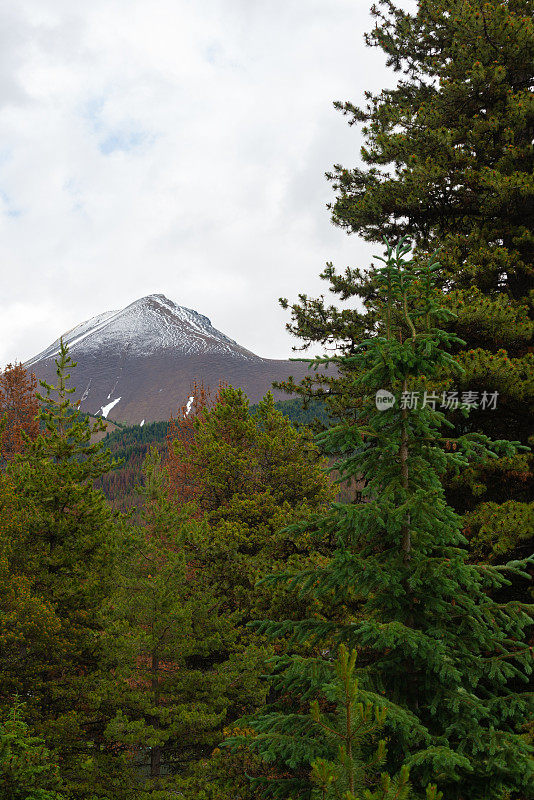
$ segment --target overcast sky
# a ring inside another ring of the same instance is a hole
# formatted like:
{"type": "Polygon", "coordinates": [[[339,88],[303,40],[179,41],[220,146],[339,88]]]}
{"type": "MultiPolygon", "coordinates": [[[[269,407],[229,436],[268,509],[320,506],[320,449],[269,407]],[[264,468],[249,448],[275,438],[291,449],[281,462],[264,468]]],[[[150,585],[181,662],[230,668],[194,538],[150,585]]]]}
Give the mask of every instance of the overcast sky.
{"type": "Polygon", "coordinates": [[[338,161],[350,167],[358,162],[361,137],[332,106],[334,99],[361,101],[365,89],[377,89],[394,81],[381,53],[364,47],[363,32],[371,27],[367,0],[74,0],[0,0],[0,243],[2,276],[0,295],[0,365],[33,356],[68,328],[100,312],[121,307],[146,294],[161,293],[208,316],[220,330],[263,357],[288,358],[293,342],[283,327],[289,316],[278,307],[277,297],[320,293],[323,287],[318,275],[328,259],[340,267],[367,264],[374,248],[332,226],[326,204],[334,195],[323,173],[338,161]]]}

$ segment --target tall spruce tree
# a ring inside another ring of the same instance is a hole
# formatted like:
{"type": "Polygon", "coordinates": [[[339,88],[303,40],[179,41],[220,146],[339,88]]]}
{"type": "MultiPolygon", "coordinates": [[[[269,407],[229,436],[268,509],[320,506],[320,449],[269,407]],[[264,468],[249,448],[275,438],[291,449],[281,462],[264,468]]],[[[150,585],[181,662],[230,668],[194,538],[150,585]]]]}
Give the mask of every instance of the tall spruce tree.
{"type": "MultiPolygon", "coordinates": [[[[17,500],[24,512],[24,527],[19,529],[20,539],[11,543],[18,571],[29,580],[32,591],[41,601],[54,626],[52,646],[44,653],[40,649],[38,663],[33,666],[33,683],[18,688],[27,706],[28,722],[58,757],[66,793],[73,798],[106,797],[105,783],[111,785],[113,773],[121,769],[103,734],[111,711],[102,705],[102,685],[111,678],[103,669],[104,623],[102,609],[111,591],[114,565],[113,516],[101,491],[93,489],[93,481],[112,468],[110,456],[97,444],[91,444],[91,436],[105,427],[101,419],[93,424],[70,399],[75,389],[69,387],[70,371],[75,365],[62,342],[57,359],[57,386],[42,383],[46,394],[39,395],[41,432],[34,440],[28,441],[23,453],[14,457],[6,469],[17,500]]],[[[31,677],[32,671],[27,668],[21,674],[31,677]]],[[[118,788],[114,796],[121,797],[118,788]]]]}
{"type": "Polygon", "coordinates": [[[362,474],[367,482],[360,501],[333,505],[318,527],[339,542],[330,563],[323,568],[267,578],[269,584],[286,581],[303,595],[346,605],[347,617],[340,623],[316,615],[298,622],[257,622],[256,629],[274,639],[287,638],[314,648],[309,660],[287,654],[274,661],[273,688],[278,694],[271,708],[249,722],[257,734],[251,744],[279,773],[268,788],[273,796],[310,797],[309,769],[318,752],[304,746],[302,705],[324,682],[327,663],[340,642],[359,651],[358,675],[364,699],[387,709],[386,726],[390,733],[387,772],[396,773],[406,758],[415,792],[435,782],[449,800],[475,800],[529,795],[534,789],[534,762],[523,734],[528,718],[532,694],[522,690],[532,669],[532,649],[525,642],[525,628],[532,622],[528,609],[516,601],[497,603],[486,592],[506,585],[512,573],[526,574],[524,562],[514,562],[505,567],[469,564],[459,517],[446,502],[441,481],[447,471],[458,472],[493,454],[509,456],[515,447],[507,441],[492,442],[481,433],[467,433],[453,440],[441,430],[448,423],[427,383],[457,368],[449,351],[458,338],[440,327],[451,315],[439,305],[437,262],[406,259],[409,247],[401,243],[376,273],[382,308],[376,335],[360,343],[351,355],[316,359],[317,364],[354,365],[360,401],[358,422],[343,420],[321,436],[324,449],[345,454],[339,465],[342,478],[362,474]],[[288,772],[292,793],[283,791],[288,772]],[[390,402],[380,407],[380,391],[390,402]],[[300,779],[299,793],[295,794],[294,776],[300,779]],[[417,393],[422,402],[410,402],[417,393]]]}
{"type": "MultiPolygon", "coordinates": [[[[448,306],[457,315],[447,325],[467,342],[458,355],[465,369],[457,384],[461,391],[499,391],[500,415],[488,415],[475,409],[466,424],[457,414],[457,431],[478,430],[494,437],[529,441],[534,400],[533,306],[534,272],[534,3],[530,0],[419,0],[415,6],[380,0],[371,8],[376,25],[366,38],[367,45],[383,50],[389,66],[400,76],[396,87],[373,94],[367,91],[364,103],[338,102],[334,105],[364,134],[359,167],[336,165],[329,176],[337,196],[331,207],[333,223],[370,241],[409,234],[420,248],[430,251],[441,245],[442,270],[440,280],[448,306]]],[[[465,529],[478,556],[495,560],[532,553],[534,506],[530,502],[533,482],[532,458],[521,454],[478,464],[449,485],[449,497],[457,511],[465,514],[465,529]]],[[[376,288],[373,269],[363,276],[357,269],[338,273],[330,263],[322,276],[340,300],[363,299],[367,304],[366,312],[328,306],[324,298],[312,299],[303,295],[292,307],[291,331],[307,343],[331,342],[348,354],[373,329],[376,288]]],[[[330,401],[341,414],[354,365],[347,363],[340,374],[305,381],[301,390],[314,393],[328,388],[330,401]]]]}

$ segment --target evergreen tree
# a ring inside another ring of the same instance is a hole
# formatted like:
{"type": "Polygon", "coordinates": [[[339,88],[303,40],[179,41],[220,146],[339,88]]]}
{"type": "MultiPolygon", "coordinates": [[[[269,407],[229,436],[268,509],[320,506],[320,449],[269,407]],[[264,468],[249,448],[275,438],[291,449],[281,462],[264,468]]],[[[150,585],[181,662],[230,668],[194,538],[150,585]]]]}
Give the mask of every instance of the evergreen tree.
{"type": "Polygon", "coordinates": [[[187,506],[177,506],[169,500],[168,475],[161,465],[157,451],[153,447],[145,461],[145,482],[138,524],[127,530],[121,544],[120,579],[113,601],[117,620],[128,623],[119,638],[120,652],[114,657],[119,665],[116,675],[118,695],[113,702],[120,708],[107,730],[107,738],[131,751],[134,758],[132,767],[148,778],[138,796],[159,797],[158,792],[178,790],[190,766],[209,754],[219,739],[221,727],[236,694],[250,704],[261,690],[258,684],[258,666],[252,659],[244,664],[238,656],[237,629],[232,614],[224,613],[224,597],[215,593],[199,558],[207,531],[201,522],[189,518],[192,510],[187,506]]]}
{"type": "Polygon", "coordinates": [[[16,702],[5,719],[0,722],[0,792],[3,800],[64,800],[64,795],[59,791],[61,783],[58,767],[42,739],[31,734],[22,714],[23,709],[20,703],[16,702]]]}
{"type": "MultiPolygon", "coordinates": [[[[266,574],[293,565],[295,569],[318,563],[329,549],[329,542],[314,539],[311,521],[308,529],[295,536],[284,531],[286,526],[298,520],[309,520],[325,507],[333,492],[323,468],[324,464],[307,430],[297,430],[275,406],[272,396],[268,394],[252,412],[244,392],[230,387],[222,387],[212,407],[205,404],[184,437],[174,441],[169,460],[175,459],[171,472],[171,500],[180,502],[183,496],[179,482],[184,475],[187,495],[195,498],[197,519],[205,525],[207,534],[196,549],[194,566],[220,600],[223,617],[236,633],[228,655],[237,668],[224,720],[225,729],[231,728],[237,718],[260,707],[265,699],[265,659],[273,653],[263,638],[246,629],[246,623],[260,615],[270,615],[283,620],[289,613],[297,620],[310,610],[305,602],[301,603],[282,585],[275,591],[254,584],[266,574]]],[[[250,756],[242,749],[235,757],[219,751],[206,763],[198,763],[188,785],[188,798],[217,798],[237,792],[239,798],[250,798],[245,775],[250,765],[250,756]]],[[[216,674],[220,667],[207,652],[204,667],[216,674]]],[[[222,719],[217,741],[224,737],[222,719]]]]}
{"type": "Polygon", "coordinates": [[[3,430],[0,451],[0,464],[12,458],[14,454],[23,450],[25,443],[25,436],[35,439],[39,431],[37,389],[35,374],[28,374],[21,364],[8,364],[0,376],[0,418],[4,417],[5,425],[3,430]]]}
{"type": "MultiPolygon", "coordinates": [[[[439,247],[443,268],[439,279],[447,305],[457,315],[446,324],[468,344],[458,355],[465,371],[456,379],[459,392],[499,392],[499,415],[489,415],[474,409],[467,423],[459,414],[452,418],[458,433],[476,429],[494,438],[508,438],[526,443],[531,435],[530,414],[534,408],[533,300],[534,252],[534,111],[532,90],[534,81],[534,3],[528,0],[419,0],[415,8],[401,7],[391,0],[380,0],[371,8],[376,24],[366,39],[368,45],[382,49],[389,65],[399,76],[397,87],[366,95],[365,104],[335,103],[351,124],[361,126],[364,139],[359,167],[336,166],[330,175],[337,197],[331,208],[333,223],[370,241],[409,234],[424,251],[439,247]]],[[[521,558],[532,551],[532,457],[520,454],[480,464],[449,485],[449,498],[458,512],[466,514],[465,529],[478,556],[501,561],[506,553],[521,558]]],[[[330,343],[348,354],[375,328],[376,273],[349,269],[339,274],[330,263],[322,276],[340,300],[359,299],[367,303],[366,312],[326,305],[324,298],[311,299],[303,295],[292,307],[293,320],[288,328],[308,345],[312,342],[330,343]]],[[[340,414],[352,380],[352,363],[342,363],[340,375],[306,379],[301,390],[310,393],[329,391],[328,400],[340,414]]]]}
{"type": "MultiPolygon", "coordinates": [[[[518,315],[511,341],[521,349],[523,340],[520,312],[532,287],[534,186],[532,171],[534,154],[532,143],[534,112],[531,93],[534,79],[534,5],[531,0],[419,0],[414,11],[400,8],[391,0],[380,0],[371,9],[377,25],[366,38],[368,45],[382,49],[391,68],[402,75],[396,88],[366,94],[367,107],[359,108],[350,103],[335,103],[353,123],[362,123],[365,142],[362,152],[363,168],[336,167],[332,177],[338,196],[333,208],[334,221],[372,241],[409,234],[423,248],[443,246],[441,281],[453,280],[456,287],[475,288],[499,301],[504,293],[518,315]]],[[[514,321],[511,315],[504,335],[509,334],[514,321]]],[[[480,331],[481,338],[487,341],[489,330],[480,331]]],[[[489,322],[487,309],[481,314],[489,322]]]]}
{"type": "MultiPolygon", "coordinates": [[[[104,447],[109,450],[115,458],[122,461],[122,465],[104,476],[99,484],[115,510],[127,511],[139,504],[139,494],[136,488],[143,482],[142,464],[151,444],[157,447],[161,452],[165,452],[165,444],[171,442],[171,458],[173,454],[172,442],[177,439],[186,440],[196,415],[195,407],[207,392],[201,384],[192,385],[190,395],[195,399],[188,409],[186,404],[178,417],[169,423],[165,421],[147,423],[143,425],[122,426],[104,438],[104,447]]],[[[324,407],[319,403],[312,403],[305,410],[299,399],[276,401],[275,407],[287,417],[297,426],[310,426],[320,420],[326,421],[327,417],[324,407]]],[[[183,463],[174,461],[168,464],[169,469],[176,468],[177,474],[170,476],[174,493],[183,497],[184,486],[181,471],[184,467],[183,463]]],[[[255,406],[251,405],[251,413],[255,414],[255,406]]]]}
{"type": "MultiPolygon", "coordinates": [[[[298,716],[276,712],[264,717],[258,728],[258,741],[266,757],[271,753],[274,761],[282,744],[286,761],[291,765],[300,765],[304,753],[306,760],[314,759],[311,763],[311,773],[279,780],[277,793],[284,796],[290,790],[294,798],[309,797],[313,800],[382,800],[405,800],[411,796],[408,770],[404,765],[394,780],[380,771],[386,761],[386,743],[384,739],[377,740],[384,727],[385,707],[374,705],[360,689],[355,673],[356,651],[350,652],[342,643],[336,661],[328,664],[319,698],[310,702],[310,714],[298,716]]],[[[271,779],[261,778],[255,781],[256,787],[269,786],[271,779]]],[[[433,787],[429,787],[428,797],[440,797],[433,787]]]]}
{"type": "Polygon", "coordinates": [[[75,367],[62,342],[57,360],[57,386],[42,383],[46,394],[39,395],[41,432],[8,466],[16,497],[26,516],[26,527],[14,549],[21,555],[21,574],[30,575],[33,590],[59,622],[54,647],[47,652],[35,683],[21,691],[31,723],[60,760],[62,777],[70,797],[86,798],[89,786],[96,796],[105,796],[104,784],[113,775],[115,760],[103,736],[109,710],[101,704],[101,687],[111,677],[103,672],[103,634],[105,627],[102,609],[111,591],[113,564],[113,517],[101,492],[93,488],[93,481],[112,468],[110,456],[98,445],[91,444],[91,435],[106,428],[100,420],[92,424],[69,399],[75,390],[69,387],[70,369],[75,367]]]}
{"type": "Polygon", "coordinates": [[[448,351],[458,338],[439,326],[451,314],[439,306],[440,294],[435,287],[437,263],[405,258],[410,247],[401,243],[376,275],[384,311],[378,334],[362,342],[352,355],[317,359],[318,363],[353,363],[362,397],[357,423],[344,420],[321,436],[324,449],[345,453],[339,468],[343,477],[362,473],[367,482],[360,502],[333,505],[318,527],[339,542],[330,563],[323,568],[272,576],[267,583],[285,582],[324,603],[346,603],[347,615],[341,623],[317,616],[298,621],[256,623],[257,630],[274,638],[287,637],[315,649],[316,659],[283,656],[275,662],[273,684],[278,694],[273,707],[249,723],[259,734],[251,743],[265,758],[275,762],[279,771],[309,768],[316,754],[302,747],[296,759],[282,737],[262,738],[272,713],[285,714],[297,733],[302,719],[297,707],[321,685],[324,663],[340,642],[359,650],[359,682],[371,702],[387,709],[386,727],[391,737],[386,764],[389,774],[397,773],[405,758],[416,793],[435,781],[449,800],[528,796],[534,787],[534,763],[523,735],[531,704],[531,694],[520,690],[532,668],[532,653],[523,635],[532,618],[518,601],[496,602],[486,592],[507,585],[511,573],[526,575],[524,562],[510,563],[506,568],[469,564],[458,516],[446,502],[441,482],[446,470],[459,471],[494,453],[509,457],[515,448],[507,441],[492,442],[482,434],[468,433],[453,440],[440,432],[447,420],[431,401],[411,405],[405,401],[415,392],[424,396],[428,381],[455,370],[455,360],[448,351]],[[379,391],[389,391],[396,401],[384,409],[378,407],[379,391]]]}
{"type": "Polygon", "coordinates": [[[35,575],[38,570],[37,559],[32,557],[30,543],[27,533],[31,517],[17,495],[9,475],[0,472],[0,683],[2,690],[0,697],[0,712],[6,717],[13,707],[14,699],[17,695],[28,697],[38,695],[43,684],[54,678],[54,672],[49,655],[60,647],[61,641],[59,634],[61,623],[51,603],[40,596],[36,589],[35,575]]]}
{"type": "Polygon", "coordinates": [[[288,418],[276,409],[272,395],[266,395],[252,413],[247,399],[241,389],[223,386],[213,407],[205,406],[197,416],[188,438],[174,440],[168,462],[173,482],[173,492],[180,491],[175,482],[178,474],[182,475],[195,499],[199,515],[203,515],[210,529],[210,541],[203,557],[216,585],[232,611],[240,611],[243,623],[276,606],[285,615],[288,599],[284,591],[277,595],[255,588],[258,579],[275,568],[302,561],[328,550],[328,543],[315,541],[307,532],[297,538],[284,532],[287,525],[299,519],[307,519],[334,497],[324,470],[325,465],[307,429],[297,430],[288,418]]]}
{"type": "MultiPolygon", "coordinates": [[[[331,752],[330,759],[321,757],[312,763],[311,782],[318,787],[314,795],[322,800],[356,800],[363,795],[369,800],[405,800],[410,796],[409,773],[404,765],[394,781],[387,774],[378,772],[386,760],[386,742],[382,738],[374,750],[377,734],[383,730],[385,719],[385,710],[365,701],[359,689],[358,680],[354,675],[356,658],[356,651],[348,652],[345,646],[341,645],[337,660],[333,665],[333,680],[324,687],[324,696],[329,705],[333,706],[334,712],[327,713],[321,710],[318,699],[311,703],[311,712],[314,728],[310,730],[312,741],[322,739],[331,752]]],[[[440,797],[431,786],[427,797],[440,797]]]]}

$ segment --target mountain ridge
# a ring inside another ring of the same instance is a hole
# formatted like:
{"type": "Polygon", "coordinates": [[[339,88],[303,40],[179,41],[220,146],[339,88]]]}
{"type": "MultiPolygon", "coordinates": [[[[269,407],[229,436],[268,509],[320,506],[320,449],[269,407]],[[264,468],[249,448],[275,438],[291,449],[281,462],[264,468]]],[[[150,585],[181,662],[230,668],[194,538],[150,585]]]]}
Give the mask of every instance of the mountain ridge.
{"type": "Polygon", "coordinates": [[[142,354],[149,354],[157,349],[169,347],[183,347],[185,352],[232,352],[243,357],[256,359],[260,357],[242,347],[214,327],[209,318],[192,309],[178,305],[162,294],[151,294],[138,299],[121,309],[102,313],[80,323],[65,333],[37,355],[25,362],[25,367],[30,367],[35,363],[58,353],[61,339],[68,345],[71,351],[89,352],[105,345],[111,339],[115,348],[122,338],[122,344],[142,354]]]}
{"type": "MultiPolygon", "coordinates": [[[[179,305],[162,294],[151,294],[135,300],[122,309],[104,312],[76,325],[23,365],[36,373],[37,377],[53,383],[55,375],[55,360],[62,339],[68,346],[73,359],[78,365],[71,378],[79,391],[77,397],[81,408],[88,413],[105,417],[113,411],[112,418],[119,422],[130,424],[168,419],[187,401],[194,381],[216,389],[221,382],[242,388],[253,402],[257,402],[271,387],[272,382],[286,379],[290,375],[301,378],[307,370],[306,366],[287,361],[262,358],[239,344],[214,327],[208,317],[195,310],[179,305]]],[[[287,397],[274,389],[275,399],[287,397]]]]}

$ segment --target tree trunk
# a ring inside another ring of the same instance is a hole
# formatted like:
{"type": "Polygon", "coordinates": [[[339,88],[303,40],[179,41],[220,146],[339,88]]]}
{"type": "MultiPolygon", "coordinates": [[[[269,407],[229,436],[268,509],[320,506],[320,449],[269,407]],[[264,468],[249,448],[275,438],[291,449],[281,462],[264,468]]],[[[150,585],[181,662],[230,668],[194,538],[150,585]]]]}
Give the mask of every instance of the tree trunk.
{"type": "MultiPolygon", "coordinates": [[[[154,706],[158,707],[160,702],[158,674],[159,668],[159,658],[157,652],[153,652],[151,659],[151,671],[152,675],[151,682],[154,706]]],[[[155,778],[160,777],[161,771],[161,745],[156,745],[151,748],[150,763],[150,777],[155,778]]],[[[159,720],[156,716],[153,721],[154,727],[158,727],[159,720]]]]}
{"type": "MultiPolygon", "coordinates": [[[[407,413],[406,408],[401,408],[402,427],[401,432],[401,442],[399,451],[401,468],[401,485],[407,492],[409,479],[408,460],[409,455],[408,444],[407,413]]],[[[408,514],[402,527],[402,547],[404,564],[406,564],[410,561],[411,553],[410,518],[408,514]]],[[[402,389],[403,393],[407,392],[407,381],[405,378],[402,389]]]]}

